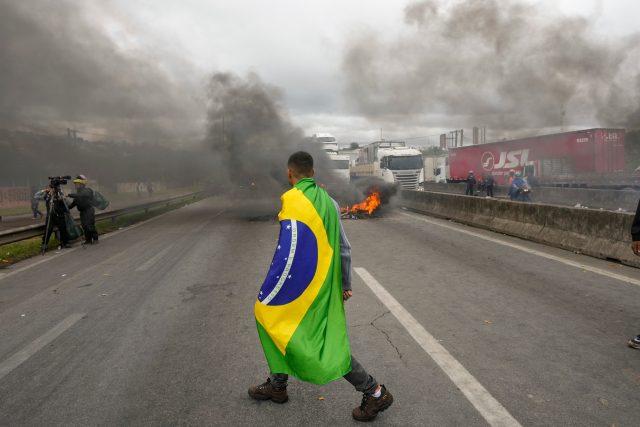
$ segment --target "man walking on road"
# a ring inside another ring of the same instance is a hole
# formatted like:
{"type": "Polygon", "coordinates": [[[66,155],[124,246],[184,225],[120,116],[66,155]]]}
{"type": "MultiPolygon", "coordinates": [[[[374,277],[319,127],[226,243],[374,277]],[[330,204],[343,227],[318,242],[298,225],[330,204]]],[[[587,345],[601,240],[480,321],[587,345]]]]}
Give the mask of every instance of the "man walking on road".
{"type": "Polygon", "coordinates": [[[289,373],[301,380],[317,384],[324,384],[343,377],[363,394],[361,405],[352,410],[353,418],[360,421],[370,421],[393,404],[393,397],[384,385],[379,385],[350,353],[343,302],[352,297],[351,282],[351,248],[340,223],[338,205],[314,180],[313,157],[305,152],[296,152],[288,159],[288,179],[293,188],[281,196],[282,206],[279,217],[281,227],[278,245],[268,274],[260,290],[255,306],[255,312],[258,331],[271,374],[265,383],[249,387],[248,394],[255,399],[284,403],[288,401],[287,382],[289,373]]]}
{"type": "Polygon", "coordinates": [[[78,175],[73,181],[76,189],[76,193],[69,194],[68,197],[72,198],[73,200],[69,207],[69,210],[76,206],[80,214],[81,225],[83,229],[85,238],[85,244],[98,243],[98,235],[95,223],[94,194],[93,190],[87,187],[87,178],[83,175],[78,175]]]}
{"type": "MultiPolygon", "coordinates": [[[[639,201],[634,219],[632,225],[631,229],[632,241],[632,250],[636,256],[640,256],[640,201],[639,201]]],[[[640,349],[640,335],[637,335],[628,341],[629,347],[636,349],[640,349]]]]}

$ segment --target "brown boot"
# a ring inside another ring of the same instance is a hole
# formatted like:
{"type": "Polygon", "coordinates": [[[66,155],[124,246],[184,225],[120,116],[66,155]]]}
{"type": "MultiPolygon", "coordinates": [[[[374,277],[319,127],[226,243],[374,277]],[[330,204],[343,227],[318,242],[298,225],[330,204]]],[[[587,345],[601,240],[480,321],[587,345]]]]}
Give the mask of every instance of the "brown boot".
{"type": "Polygon", "coordinates": [[[381,386],[381,394],[379,398],[376,398],[371,395],[365,394],[363,396],[362,402],[360,406],[353,409],[352,415],[355,420],[362,421],[371,421],[376,418],[377,414],[389,408],[393,402],[393,397],[383,384],[381,386]]]}
{"type": "Polygon", "coordinates": [[[270,378],[264,383],[259,385],[252,386],[248,389],[248,393],[253,399],[260,400],[271,400],[276,403],[284,403],[288,401],[288,396],[287,392],[286,387],[281,388],[277,388],[272,385],[270,378]]]}

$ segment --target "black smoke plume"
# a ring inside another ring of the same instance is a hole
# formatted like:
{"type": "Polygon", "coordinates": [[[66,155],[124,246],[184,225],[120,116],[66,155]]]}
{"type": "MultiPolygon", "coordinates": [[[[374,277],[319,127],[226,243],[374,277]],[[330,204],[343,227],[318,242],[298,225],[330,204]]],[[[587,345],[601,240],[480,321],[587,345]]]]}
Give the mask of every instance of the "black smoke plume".
{"type": "Polygon", "coordinates": [[[100,13],[102,5],[96,3],[91,11],[89,2],[65,0],[34,0],[24,1],[0,0],[0,126],[12,129],[28,129],[60,134],[68,127],[81,129],[83,138],[92,132],[105,134],[112,139],[149,142],[191,137],[201,139],[204,114],[204,100],[197,97],[201,92],[201,85],[188,65],[178,58],[168,58],[158,50],[151,48],[124,48],[113,40],[102,26],[105,22],[100,13]]]}
{"type": "Polygon", "coordinates": [[[276,208],[279,202],[278,196],[289,188],[287,177],[287,160],[292,153],[302,149],[313,155],[317,182],[324,186],[334,198],[342,204],[354,202],[362,197],[362,192],[332,176],[328,158],[320,145],[304,135],[302,130],[293,124],[283,104],[282,91],[262,81],[258,75],[252,74],[243,77],[230,73],[213,73],[209,81],[207,127],[206,143],[215,152],[218,188],[236,196],[240,210],[260,212],[276,208]]]}
{"type": "Polygon", "coordinates": [[[206,142],[213,150],[219,160],[220,178],[224,180],[229,189],[255,192],[255,196],[272,196],[280,193],[287,185],[286,166],[289,155],[302,147],[303,135],[302,131],[291,123],[286,112],[281,105],[282,97],[278,89],[265,83],[255,74],[249,74],[245,79],[234,74],[218,72],[213,74],[209,80],[208,93],[207,135],[206,142]]]}
{"type": "Polygon", "coordinates": [[[360,35],[351,42],[344,58],[343,67],[347,77],[346,96],[356,110],[379,122],[420,122],[429,126],[456,127],[484,125],[496,130],[531,129],[577,125],[620,126],[630,128],[640,128],[640,34],[613,39],[595,35],[595,17],[566,17],[549,15],[538,6],[514,0],[472,0],[452,2],[428,0],[412,3],[405,10],[405,32],[395,40],[385,40],[373,31],[360,35]]]}

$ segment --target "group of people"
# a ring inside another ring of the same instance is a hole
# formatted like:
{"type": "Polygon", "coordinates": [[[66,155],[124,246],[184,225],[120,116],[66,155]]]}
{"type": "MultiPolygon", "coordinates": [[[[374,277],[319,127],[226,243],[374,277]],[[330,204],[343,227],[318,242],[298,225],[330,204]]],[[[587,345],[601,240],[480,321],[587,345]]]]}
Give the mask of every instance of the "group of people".
{"type": "Polygon", "coordinates": [[[64,195],[59,186],[52,183],[46,188],[35,193],[32,203],[32,208],[35,217],[44,215],[38,211],[38,202],[41,200],[45,202],[46,208],[45,232],[42,238],[43,251],[48,245],[51,236],[56,228],[59,236],[59,249],[69,248],[70,236],[69,226],[75,226],[72,219],[68,221],[71,209],[76,208],[79,212],[81,225],[85,239],[84,244],[98,243],[99,238],[95,223],[94,191],[87,186],[88,182],[86,176],[80,174],[73,181],[76,192],[64,195]],[[68,203],[67,198],[72,200],[68,203]]]}
{"type": "Polygon", "coordinates": [[[466,187],[465,194],[473,196],[476,195],[476,184],[479,192],[485,192],[487,197],[494,197],[494,190],[495,180],[492,174],[483,175],[479,181],[475,176],[474,171],[470,170],[468,175],[466,179],[466,187]]]}
{"type": "MultiPolygon", "coordinates": [[[[531,189],[527,177],[522,176],[522,172],[511,170],[509,173],[506,183],[510,200],[527,202],[531,200],[529,196],[531,189]]],[[[476,196],[476,188],[481,192],[485,192],[487,197],[494,197],[495,177],[490,173],[482,176],[480,180],[477,179],[473,170],[470,170],[466,179],[466,184],[465,195],[476,196]]]]}

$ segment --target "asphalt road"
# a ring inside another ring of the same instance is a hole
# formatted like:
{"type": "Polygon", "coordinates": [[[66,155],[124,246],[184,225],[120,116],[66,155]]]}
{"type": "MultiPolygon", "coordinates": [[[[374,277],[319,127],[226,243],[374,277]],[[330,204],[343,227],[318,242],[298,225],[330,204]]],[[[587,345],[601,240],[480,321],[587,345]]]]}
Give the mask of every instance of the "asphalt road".
{"type": "MultiPolygon", "coordinates": [[[[68,426],[109,425],[356,425],[349,413],[361,398],[345,380],[319,387],[291,380],[287,405],[252,401],[245,391],[250,384],[264,381],[268,373],[255,328],[252,307],[275,246],[279,224],[263,212],[253,218],[219,200],[207,199],[102,239],[100,245],[52,254],[0,271],[0,425],[68,426]]],[[[395,395],[395,404],[375,421],[381,425],[483,426],[488,425],[540,425],[635,426],[640,418],[640,352],[625,347],[627,337],[640,333],[640,274],[638,270],[411,213],[397,209],[377,219],[343,221],[353,247],[354,296],[346,305],[353,352],[366,368],[395,395]],[[390,294],[381,300],[378,286],[390,294]]]]}

